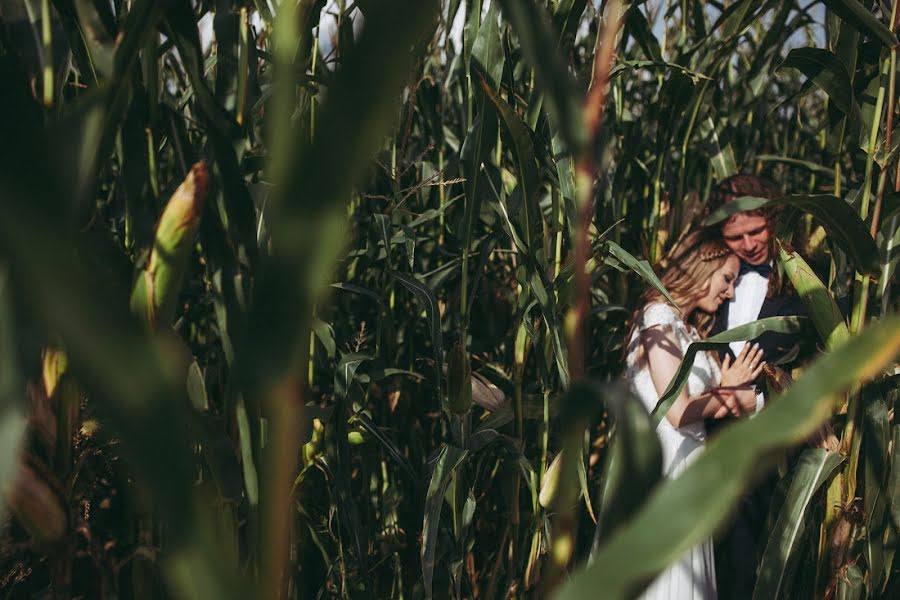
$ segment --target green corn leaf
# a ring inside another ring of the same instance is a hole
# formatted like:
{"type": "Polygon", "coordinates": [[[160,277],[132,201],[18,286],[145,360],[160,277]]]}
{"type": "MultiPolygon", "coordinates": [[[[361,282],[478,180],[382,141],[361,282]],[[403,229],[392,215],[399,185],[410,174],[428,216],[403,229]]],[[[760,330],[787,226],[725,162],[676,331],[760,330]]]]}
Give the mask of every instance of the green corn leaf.
{"type": "Polygon", "coordinates": [[[107,98],[107,116],[97,155],[100,160],[105,160],[111,153],[120,124],[128,108],[131,89],[131,78],[140,53],[158,33],[158,25],[167,9],[174,4],[175,0],[140,0],[130,4],[128,11],[125,15],[113,59],[112,77],[105,83],[104,92],[107,98]]]}
{"type": "Polygon", "coordinates": [[[701,341],[690,344],[675,375],[652,412],[654,422],[658,423],[665,416],[672,404],[686,385],[696,354],[701,351],[716,351],[726,348],[731,342],[753,340],[764,332],[793,333],[800,331],[806,317],[788,316],[786,317],[770,317],[739,326],[701,341]]]}
{"type": "Polygon", "coordinates": [[[574,159],[564,152],[564,143],[558,131],[554,130],[551,139],[551,149],[555,160],[556,172],[559,183],[559,190],[562,197],[562,202],[565,215],[566,230],[569,236],[574,238],[575,233],[572,225],[577,222],[577,211],[575,203],[574,159]]]}
{"type": "Polygon", "coordinates": [[[712,166],[718,179],[721,180],[737,173],[737,167],[730,141],[726,136],[720,136],[716,129],[711,117],[707,117],[701,124],[701,134],[711,140],[711,145],[715,152],[711,158],[712,166]]]}
{"type": "MultiPolygon", "coordinates": [[[[692,100],[696,101],[697,88],[694,79],[686,74],[676,71],[665,80],[660,91],[660,114],[671,114],[672,118],[662,121],[656,135],[656,149],[660,162],[657,166],[658,169],[664,168],[665,159],[668,155],[672,139],[682,122],[681,117],[692,100]]],[[[704,131],[705,136],[709,135],[710,131],[704,131]]],[[[624,69],[626,65],[621,65],[624,69]]]]}
{"type": "MultiPolygon", "coordinates": [[[[567,52],[573,45],[582,17],[587,6],[587,0],[560,0],[556,4],[556,9],[552,17],[554,28],[558,34],[560,48],[563,52],[567,52]]],[[[506,18],[512,21],[512,17],[507,14],[506,18]]],[[[534,21],[529,21],[529,24],[534,25],[534,21]]],[[[521,42],[524,46],[526,42],[521,42]]],[[[521,37],[523,34],[517,34],[521,37]]]]}
{"type": "Polygon", "coordinates": [[[242,473],[245,489],[250,506],[255,507],[259,502],[259,481],[253,449],[253,440],[248,412],[243,398],[240,394],[235,401],[235,417],[238,433],[238,442],[242,468],[242,473]]]}
{"type": "Polygon", "coordinates": [[[751,0],[741,0],[728,6],[722,14],[720,18],[724,40],[730,38],[739,34],[747,25],[754,9],[758,8],[758,3],[751,0]]]}
{"type": "MultiPolygon", "coordinates": [[[[664,61],[644,60],[623,60],[617,62],[610,71],[610,80],[621,76],[632,71],[643,69],[651,71],[671,71],[678,74],[687,76],[690,82],[695,85],[702,81],[711,81],[710,77],[699,72],[678,64],[664,61]]],[[[670,128],[672,124],[667,122],[665,125],[670,128]]]]}
{"type": "Polygon", "coordinates": [[[206,393],[206,389],[203,374],[196,360],[193,360],[188,369],[186,386],[188,397],[194,409],[200,411],[204,412],[209,410],[209,401],[206,393]]]}
{"type": "Polygon", "coordinates": [[[344,399],[348,398],[351,386],[356,377],[356,372],[363,363],[370,361],[373,357],[370,355],[362,353],[348,353],[343,355],[338,363],[335,373],[334,386],[335,396],[344,399]]]}
{"type": "Polygon", "coordinates": [[[435,564],[435,554],[441,511],[444,501],[444,496],[453,473],[463,462],[469,451],[445,444],[436,460],[427,492],[423,525],[423,538],[421,550],[421,558],[426,598],[432,598],[432,587],[435,564]]]}
{"type": "Polygon", "coordinates": [[[410,482],[418,482],[417,475],[408,458],[404,455],[402,451],[386,432],[381,429],[365,412],[360,412],[351,417],[351,423],[358,423],[366,431],[379,441],[391,457],[409,478],[410,482]]]}
{"type": "MultiPolygon", "coordinates": [[[[756,159],[763,162],[772,162],[801,167],[812,173],[833,179],[835,174],[834,169],[811,161],[799,159],[787,156],[779,156],[767,154],[759,154],[756,159]]],[[[844,179],[842,176],[842,183],[844,183],[844,179]]]]}
{"type": "Polygon", "coordinates": [[[630,7],[625,16],[625,23],[626,33],[631,35],[639,45],[647,58],[652,61],[663,62],[660,46],[648,22],[646,17],[640,9],[640,5],[635,4],[630,7]]]}
{"type": "Polygon", "coordinates": [[[499,19],[499,6],[496,0],[485,0],[488,4],[487,12],[480,26],[472,48],[470,69],[474,72],[479,73],[495,91],[499,89],[504,67],[504,57],[501,42],[499,19]]]}
{"type": "Polygon", "coordinates": [[[316,336],[325,348],[328,358],[333,359],[336,352],[336,345],[334,337],[334,331],[331,325],[315,317],[312,322],[312,329],[316,336]]]}
{"type": "Polygon", "coordinates": [[[815,273],[798,253],[781,248],[779,255],[785,274],[789,279],[807,308],[809,315],[821,337],[825,342],[828,349],[832,350],[845,342],[849,337],[849,330],[842,314],[831,294],[815,273]]]}
{"type": "Polygon", "coordinates": [[[113,68],[116,51],[115,41],[104,23],[99,11],[103,8],[88,0],[74,0],[74,6],[79,26],[85,37],[85,45],[90,58],[90,64],[98,75],[107,78],[113,76],[113,68]]]}
{"type": "Polygon", "coordinates": [[[463,247],[469,250],[474,234],[476,221],[480,215],[481,205],[481,191],[478,186],[483,179],[480,175],[481,166],[496,143],[498,123],[496,113],[483,99],[483,93],[479,92],[477,97],[479,112],[463,143],[460,159],[460,167],[465,180],[465,207],[463,237],[463,247]]]}
{"type": "Polygon", "coordinates": [[[878,40],[884,45],[889,48],[895,47],[898,43],[897,37],[891,30],[875,17],[869,9],[857,0],[822,0],[826,7],[858,31],[878,40]]]}
{"type": "MultiPolygon", "coordinates": [[[[567,65],[560,54],[546,16],[534,2],[523,2],[515,0],[501,0],[505,17],[511,24],[518,38],[529,65],[533,68],[551,119],[554,123],[567,152],[571,155],[578,156],[586,140],[582,114],[574,84],[567,65]]],[[[570,22],[576,23],[582,12],[573,5],[566,17],[566,29],[570,22]]],[[[564,7],[560,5],[559,10],[561,15],[564,7]]]]}
{"type": "Polygon", "coordinates": [[[519,182],[517,188],[521,195],[521,207],[518,220],[527,250],[538,262],[543,254],[543,230],[541,212],[538,200],[540,180],[530,130],[507,103],[501,98],[487,85],[483,85],[484,96],[489,100],[498,113],[510,140],[516,164],[517,177],[519,182]]]}
{"type": "Polygon", "coordinates": [[[49,137],[58,140],[49,146],[50,155],[54,159],[57,176],[61,179],[60,185],[67,191],[66,212],[80,217],[93,208],[99,161],[107,159],[106,155],[101,154],[101,144],[104,127],[108,121],[106,108],[104,104],[105,97],[101,94],[92,92],[84,95],[48,133],[49,137]]]}
{"type": "Polygon", "coordinates": [[[582,459],[577,462],[577,469],[580,495],[584,502],[587,513],[595,525],[599,522],[594,512],[593,503],[588,485],[587,476],[587,469],[585,463],[585,459],[582,455],[582,459]]]}
{"type": "Polygon", "coordinates": [[[871,566],[869,573],[872,580],[871,589],[880,589],[883,569],[885,550],[885,533],[891,526],[891,519],[888,512],[889,507],[888,467],[892,455],[889,451],[890,435],[890,424],[888,400],[882,387],[876,383],[866,386],[860,391],[862,408],[862,429],[861,452],[863,480],[864,484],[862,492],[864,514],[867,515],[867,529],[864,542],[864,551],[867,563],[871,566]]]}
{"type": "Polygon", "coordinates": [[[560,600],[578,600],[594,597],[597,589],[603,589],[606,598],[624,598],[639,593],[656,575],[690,548],[709,537],[725,520],[740,497],[777,451],[787,448],[806,438],[831,414],[837,397],[861,380],[875,376],[900,353],[900,319],[892,318],[872,326],[840,348],[817,361],[794,386],[755,417],[738,422],[718,435],[692,465],[678,476],[656,490],[629,524],[621,529],[599,550],[590,566],[573,576],[556,597],[560,600]]]}
{"type": "Polygon", "coordinates": [[[377,302],[381,302],[379,296],[373,291],[361,286],[340,282],[331,284],[331,287],[367,297],[377,302]]]}
{"type": "Polygon", "coordinates": [[[886,488],[888,491],[891,515],[892,516],[895,528],[900,529],[900,450],[900,424],[894,424],[892,428],[891,442],[893,449],[889,460],[890,464],[890,470],[886,488]]]}
{"type": "Polygon", "coordinates": [[[642,278],[645,282],[653,287],[661,293],[672,305],[677,307],[677,304],[667,291],[662,283],[656,275],[648,261],[642,259],[638,259],[614,242],[608,240],[605,245],[610,254],[617,260],[628,267],[642,278]]]}
{"type": "Polygon", "coordinates": [[[378,232],[381,234],[381,240],[384,246],[386,255],[385,262],[386,266],[386,270],[390,273],[392,269],[391,260],[391,255],[392,227],[390,217],[384,214],[375,214],[373,217],[375,221],[378,232]]]}
{"type": "Polygon", "coordinates": [[[522,255],[528,270],[528,283],[541,309],[542,315],[549,331],[553,353],[561,383],[564,389],[568,387],[569,377],[567,355],[562,339],[561,327],[557,316],[554,296],[549,294],[540,269],[535,265],[535,261],[517,232],[517,228],[510,218],[506,204],[494,189],[494,195],[496,202],[491,203],[494,209],[503,219],[509,234],[516,247],[522,255]]]}
{"type": "Polygon", "coordinates": [[[214,92],[217,103],[230,112],[234,112],[237,107],[238,87],[238,80],[241,76],[238,63],[240,27],[240,19],[238,10],[233,10],[224,2],[219,1],[213,22],[213,29],[216,41],[216,52],[217,62],[214,92]]]}
{"type": "Polygon", "coordinates": [[[410,275],[398,271],[391,274],[414,295],[425,311],[431,336],[432,346],[435,357],[435,383],[438,402],[440,403],[442,395],[441,373],[444,357],[441,319],[436,298],[433,292],[427,285],[410,275]]]}
{"type": "Polygon", "coordinates": [[[859,115],[859,109],[855,102],[850,76],[844,64],[834,53],[822,48],[807,47],[792,49],[782,63],[777,67],[775,71],[787,68],[797,69],[824,92],[825,92],[837,108],[847,115],[855,112],[857,119],[859,115]]]}
{"type": "Polygon", "coordinates": [[[467,71],[471,66],[471,58],[474,44],[479,32],[481,25],[481,17],[483,13],[483,0],[472,0],[464,4],[464,11],[466,14],[466,20],[463,33],[463,57],[467,71]]]}
{"type": "Polygon", "coordinates": [[[466,448],[471,456],[476,454],[487,448],[492,444],[497,443],[502,443],[507,448],[516,454],[520,453],[516,440],[500,433],[494,429],[488,428],[481,428],[467,439],[466,448]]]}
{"type": "Polygon", "coordinates": [[[760,563],[759,572],[753,598],[770,599],[787,598],[787,588],[790,583],[793,571],[797,565],[800,546],[807,524],[808,514],[813,497],[843,461],[843,457],[839,454],[816,448],[804,450],[794,470],[792,480],[777,520],[769,539],[760,563]]]}
{"type": "Polygon", "coordinates": [[[828,233],[830,239],[840,247],[853,261],[857,269],[862,273],[875,274],[879,272],[878,249],[868,231],[868,227],[850,205],[841,199],[827,194],[814,195],[794,194],[771,200],[749,196],[739,198],[722,206],[707,218],[703,225],[709,226],[718,224],[728,219],[731,215],[748,210],[753,210],[775,204],[780,204],[798,209],[814,216],[823,226],[828,233]]]}

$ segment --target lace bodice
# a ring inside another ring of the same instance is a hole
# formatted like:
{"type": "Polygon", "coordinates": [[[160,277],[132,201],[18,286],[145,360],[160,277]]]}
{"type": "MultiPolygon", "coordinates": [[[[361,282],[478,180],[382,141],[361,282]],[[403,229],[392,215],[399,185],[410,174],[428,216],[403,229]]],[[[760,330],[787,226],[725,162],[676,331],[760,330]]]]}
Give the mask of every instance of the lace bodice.
{"type": "MultiPolygon", "coordinates": [[[[660,399],[651,378],[646,357],[642,351],[640,339],[641,332],[651,327],[659,326],[670,329],[678,342],[683,358],[690,343],[701,340],[695,328],[687,326],[675,308],[666,303],[655,302],[647,305],[639,316],[633,332],[628,342],[625,377],[632,385],[635,391],[648,410],[652,411],[660,399]]],[[[699,352],[696,356],[687,383],[687,395],[696,395],[718,386],[721,376],[718,364],[707,352],[699,352]]],[[[662,419],[656,431],[662,436],[668,431],[674,432],[691,437],[699,441],[704,440],[706,432],[702,422],[697,422],[675,429],[666,419],[662,419]]]]}

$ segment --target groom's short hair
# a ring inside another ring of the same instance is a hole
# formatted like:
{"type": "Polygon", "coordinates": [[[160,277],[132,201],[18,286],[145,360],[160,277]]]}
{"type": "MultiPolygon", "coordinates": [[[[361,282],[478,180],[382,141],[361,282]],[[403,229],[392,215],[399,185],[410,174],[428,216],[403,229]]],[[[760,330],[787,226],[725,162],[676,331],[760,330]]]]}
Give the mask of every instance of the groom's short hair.
{"type": "MultiPolygon", "coordinates": [[[[774,183],[764,178],[750,174],[742,173],[726,178],[712,187],[707,204],[709,212],[714,212],[724,205],[744,196],[751,196],[770,199],[779,198],[783,194],[774,183]]],[[[771,222],[777,213],[777,207],[763,207],[763,208],[747,211],[746,214],[765,216],[771,222]]]]}

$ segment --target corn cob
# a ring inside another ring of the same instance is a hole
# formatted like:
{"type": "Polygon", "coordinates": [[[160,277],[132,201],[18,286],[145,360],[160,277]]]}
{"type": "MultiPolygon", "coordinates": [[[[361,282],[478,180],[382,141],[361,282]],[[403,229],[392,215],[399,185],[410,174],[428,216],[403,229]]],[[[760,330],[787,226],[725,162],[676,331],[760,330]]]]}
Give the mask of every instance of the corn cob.
{"type": "Polygon", "coordinates": [[[55,413],[55,459],[54,464],[58,473],[63,475],[67,474],[72,462],[72,443],[74,432],[79,416],[82,391],[80,386],[67,372],[67,356],[63,350],[56,348],[47,348],[43,353],[43,361],[42,375],[44,391],[55,413]]]}
{"type": "Polygon", "coordinates": [[[192,243],[198,228],[208,186],[208,174],[204,162],[199,162],[194,165],[182,184],[176,189],[165,208],[157,226],[154,243],[147,266],[139,275],[131,295],[131,309],[152,328],[170,325],[174,317],[178,296],[191,252],[192,243]]]}
{"type": "Polygon", "coordinates": [[[560,452],[553,460],[547,470],[541,483],[541,488],[539,494],[539,502],[542,507],[546,509],[550,509],[554,507],[558,498],[561,472],[561,464],[563,457],[563,452],[560,452]]]}
{"type": "Polygon", "coordinates": [[[461,415],[466,413],[470,410],[472,402],[472,387],[471,368],[464,344],[459,342],[454,347],[449,356],[447,369],[448,385],[448,407],[451,413],[461,415]]]}

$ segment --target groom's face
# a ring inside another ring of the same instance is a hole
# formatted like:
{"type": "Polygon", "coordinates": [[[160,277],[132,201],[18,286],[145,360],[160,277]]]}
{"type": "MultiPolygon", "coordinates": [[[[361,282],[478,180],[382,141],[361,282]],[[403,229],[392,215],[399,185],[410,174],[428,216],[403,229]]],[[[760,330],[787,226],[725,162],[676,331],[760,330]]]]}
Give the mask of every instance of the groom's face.
{"type": "Polygon", "coordinates": [[[730,218],[722,228],[723,239],[727,246],[743,261],[752,265],[760,265],[766,263],[770,260],[770,235],[768,219],[763,216],[744,213],[738,213],[730,218]]]}

